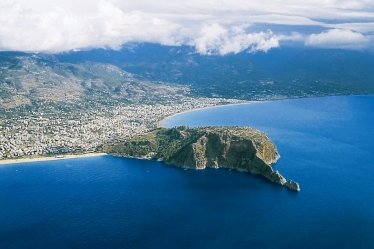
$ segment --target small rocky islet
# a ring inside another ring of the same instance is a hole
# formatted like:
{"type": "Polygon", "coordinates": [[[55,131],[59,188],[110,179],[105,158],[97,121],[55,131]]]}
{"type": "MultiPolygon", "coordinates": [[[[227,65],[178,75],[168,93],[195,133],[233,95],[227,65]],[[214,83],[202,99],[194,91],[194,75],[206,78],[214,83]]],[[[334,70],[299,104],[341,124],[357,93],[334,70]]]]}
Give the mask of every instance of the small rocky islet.
{"type": "Polygon", "coordinates": [[[273,182],[283,185],[295,191],[300,191],[299,183],[291,180],[286,180],[277,170],[273,170],[271,164],[275,163],[280,157],[275,145],[265,133],[248,127],[204,127],[192,128],[184,126],[179,126],[172,128],[158,128],[143,135],[137,136],[131,139],[120,143],[104,145],[102,149],[106,153],[118,156],[139,158],[156,159],[168,164],[187,169],[224,168],[253,173],[261,175],[273,182]]]}

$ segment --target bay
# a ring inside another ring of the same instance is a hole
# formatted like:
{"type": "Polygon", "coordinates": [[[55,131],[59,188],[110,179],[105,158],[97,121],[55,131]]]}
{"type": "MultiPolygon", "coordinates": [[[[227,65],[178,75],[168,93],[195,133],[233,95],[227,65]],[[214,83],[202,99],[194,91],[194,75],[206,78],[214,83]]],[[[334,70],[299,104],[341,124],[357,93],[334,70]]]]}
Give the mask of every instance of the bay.
{"type": "Polygon", "coordinates": [[[299,182],[302,191],[297,193],[279,185],[271,183],[259,176],[222,169],[210,169],[199,171],[175,168],[156,161],[130,159],[108,156],[0,166],[0,248],[321,248],[374,248],[374,164],[374,96],[340,96],[333,97],[276,101],[210,108],[183,113],[166,119],[163,124],[168,127],[179,125],[199,126],[214,125],[238,125],[250,126],[267,133],[278,148],[282,158],[273,166],[287,178],[299,182]]]}

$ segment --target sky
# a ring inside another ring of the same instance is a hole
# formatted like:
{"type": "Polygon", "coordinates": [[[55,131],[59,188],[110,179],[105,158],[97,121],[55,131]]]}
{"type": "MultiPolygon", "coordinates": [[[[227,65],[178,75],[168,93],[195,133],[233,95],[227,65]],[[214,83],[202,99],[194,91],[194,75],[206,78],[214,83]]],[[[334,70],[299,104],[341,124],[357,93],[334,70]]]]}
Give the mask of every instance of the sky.
{"type": "Polygon", "coordinates": [[[274,48],[285,46],[300,46],[323,48],[333,48],[357,50],[366,50],[374,47],[374,0],[368,0],[174,0],[73,0],[0,0],[0,50],[51,53],[97,48],[120,49],[125,43],[146,42],[175,46],[184,45],[193,46],[198,53],[206,55],[238,53],[243,51],[254,52],[261,51],[266,52],[274,48]]]}

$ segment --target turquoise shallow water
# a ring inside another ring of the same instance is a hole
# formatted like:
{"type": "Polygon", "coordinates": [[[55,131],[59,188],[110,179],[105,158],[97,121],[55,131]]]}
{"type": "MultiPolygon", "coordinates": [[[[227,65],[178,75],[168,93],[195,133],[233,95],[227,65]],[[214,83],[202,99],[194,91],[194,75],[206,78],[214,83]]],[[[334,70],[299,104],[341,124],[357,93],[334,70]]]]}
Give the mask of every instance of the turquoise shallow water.
{"type": "Polygon", "coordinates": [[[266,132],[278,147],[282,159],[274,165],[285,177],[298,181],[302,192],[296,193],[257,176],[223,169],[209,169],[201,171],[185,170],[168,166],[156,161],[137,160],[107,156],[79,159],[0,166],[0,248],[256,248],[374,248],[374,138],[374,96],[343,96],[335,97],[279,101],[204,109],[178,115],[165,120],[164,126],[185,125],[197,126],[208,125],[248,125],[266,132]]]}

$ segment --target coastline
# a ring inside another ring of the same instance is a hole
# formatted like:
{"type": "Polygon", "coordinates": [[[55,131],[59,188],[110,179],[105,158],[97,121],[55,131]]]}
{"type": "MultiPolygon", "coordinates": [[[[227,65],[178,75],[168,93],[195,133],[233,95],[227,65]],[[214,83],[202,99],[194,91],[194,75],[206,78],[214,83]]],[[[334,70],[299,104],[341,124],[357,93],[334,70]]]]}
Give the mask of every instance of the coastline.
{"type": "MultiPolygon", "coordinates": [[[[0,159],[0,166],[12,164],[37,162],[48,161],[62,160],[80,158],[100,156],[109,155],[106,153],[86,153],[88,154],[74,155],[67,155],[45,156],[38,156],[34,158],[22,158],[16,159],[18,158],[10,159],[0,159]],[[61,157],[58,156],[63,156],[61,157]]],[[[270,100],[256,100],[252,101],[245,101],[240,103],[222,104],[217,105],[213,106],[204,107],[193,109],[191,109],[176,113],[166,117],[157,122],[157,127],[164,127],[163,122],[167,119],[178,115],[187,113],[189,112],[201,110],[213,108],[217,108],[227,106],[243,105],[268,102],[270,100]]],[[[139,159],[153,159],[151,158],[136,158],[139,159]]]]}
{"type": "Polygon", "coordinates": [[[201,110],[209,109],[214,108],[218,108],[228,106],[243,105],[259,103],[264,103],[269,101],[267,100],[260,100],[258,101],[248,101],[240,103],[225,104],[212,106],[204,107],[193,109],[188,110],[176,113],[166,117],[159,121],[158,122],[158,127],[164,127],[163,123],[166,119],[190,112],[201,110]]]}
{"type": "Polygon", "coordinates": [[[93,157],[100,156],[109,155],[105,153],[86,153],[88,154],[74,155],[63,155],[63,157],[53,157],[43,156],[32,158],[11,159],[0,160],[0,166],[5,165],[21,163],[25,163],[36,162],[46,161],[65,160],[79,158],[93,157]]]}
{"type": "Polygon", "coordinates": [[[312,96],[294,97],[290,97],[278,99],[255,100],[245,101],[239,103],[225,104],[221,104],[213,106],[204,107],[193,109],[191,109],[176,113],[166,117],[157,122],[158,126],[158,127],[162,127],[167,128],[163,126],[163,122],[167,119],[178,115],[194,111],[206,109],[222,107],[227,106],[241,105],[250,104],[256,104],[269,102],[278,101],[283,101],[301,99],[322,98],[338,97],[347,96],[374,96],[373,94],[356,94],[348,95],[350,94],[345,94],[343,95],[336,95],[316,96],[312,96]]]}

